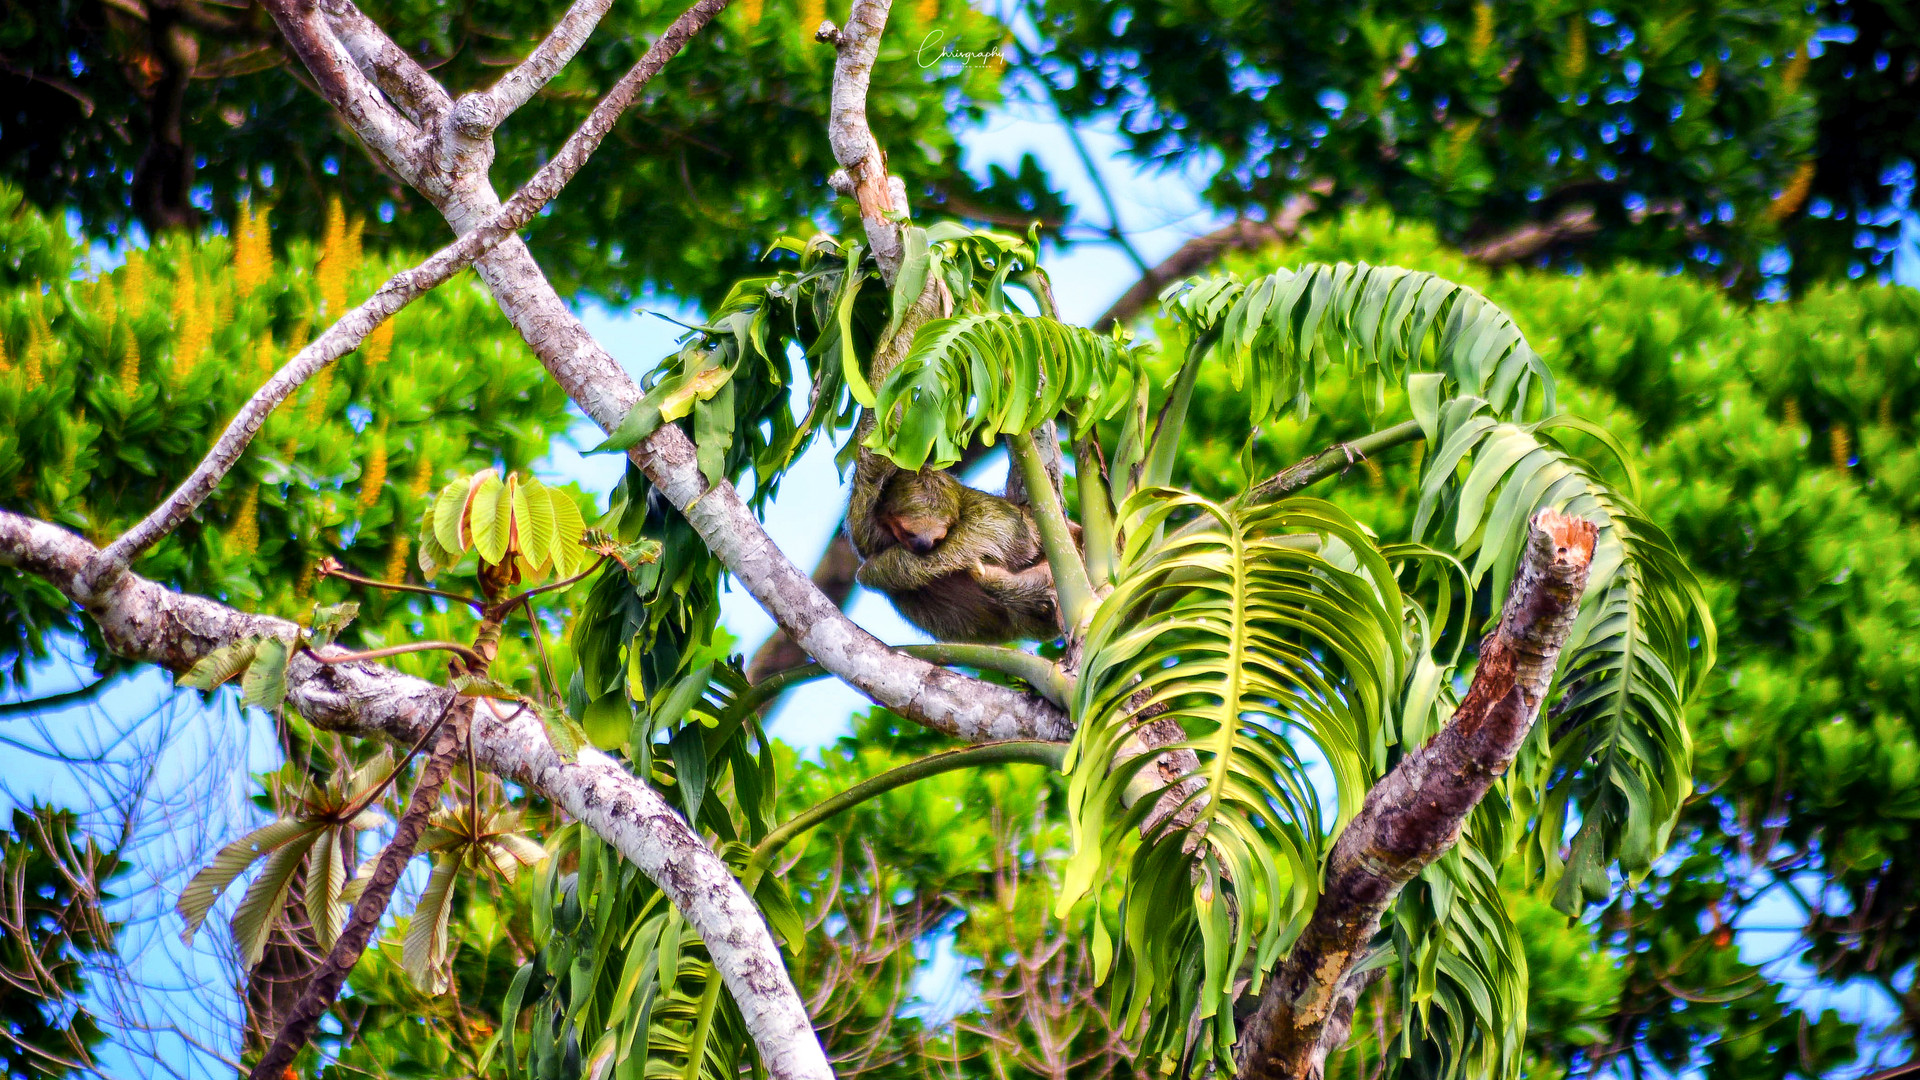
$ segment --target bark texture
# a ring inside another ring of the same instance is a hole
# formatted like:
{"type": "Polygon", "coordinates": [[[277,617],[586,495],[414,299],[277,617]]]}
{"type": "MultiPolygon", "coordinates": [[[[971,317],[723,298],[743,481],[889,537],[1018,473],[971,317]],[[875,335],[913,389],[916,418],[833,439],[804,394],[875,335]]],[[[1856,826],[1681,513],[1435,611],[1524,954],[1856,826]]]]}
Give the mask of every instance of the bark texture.
{"type": "MultiPolygon", "coordinates": [[[[706,943],[775,1080],[826,1080],[833,1075],[767,926],[730,871],[660,795],[606,755],[586,748],[571,762],[555,753],[539,720],[523,712],[503,719],[482,713],[472,729],[476,762],[490,772],[538,791],[601,836],[666,892],[706,943]]],[[[101,629],[108,648],[124,657],[183,671],[216,647],[249,637],[292,637],[298,628],[286,620],[242,613],[210,599],[178,593],[128,572],[100,595],[84,601],[72,588],[79,571],[96,552],[87,540],[54,525],[0,510],[0,567],[13,567],[46,579],[84,607],[101,629]]],[[[418,743],[452,701],[454,692],[369,662],[324,664],[298,653],[288,661],[288,702],[321,728],[361,737],[384,737],[403,747],[418,743]]],[[[331,647],[322,654],[341,655],[346,651],[331,647]]]]}
{"type": "Polygon", "coordinates": [[[1597,529],[1593,522],[1545,510],[1533,519],[1529,540],[1496,629],[1483,640],[1473,682],[1450,722],[1425,746],[1408,755],[1367,796],[1360,811],[1338,838],[1327,862],[1323,890],[1310,921],[1268,983],[1256,1012],[1244,1027],[1238,1048],[1240,1076],[1249,1080],[1319,1080],[1327,1054],[1344,1040],[1357,990],[1352,974],[1379,928],[1384,913],[1407,883],[1458,842],[1466,818],[1512,762],[1536,718],[1585,588],[1597,529]]]}

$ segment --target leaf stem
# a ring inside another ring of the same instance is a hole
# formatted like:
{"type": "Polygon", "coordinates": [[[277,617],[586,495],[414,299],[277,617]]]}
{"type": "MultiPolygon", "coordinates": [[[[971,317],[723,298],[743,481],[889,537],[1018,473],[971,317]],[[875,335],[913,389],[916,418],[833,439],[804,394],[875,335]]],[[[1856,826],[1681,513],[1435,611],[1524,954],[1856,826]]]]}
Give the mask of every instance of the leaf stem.
{"type": "Polygon", "coordinates": [[[1423,438],[1423,432],[1417,421],[1409,420],[1400,424],[1368,434],[1352,441],[1338,444],[1300,462],[1254,486],[1241,498],[1248,505],[1275,501],[1345,470],[1355,463],[1391,448],[1423,438]]]}
{"type": "Polygon", "coordinates": [[[567,588],[596,572],[610,557],[604,555],[591,566],[581,572],[570,577],[527,590],[509,598],[496,606],[494,614],[503,621],[506,615],[513,606],[527,604],[534,596],[567,588]]]}
{"type": "Polygon", "coordinates": [[[715,967],[710,962],[707,966],[705,989],[698,1005],[695,1025],[688,1047],[688,1056],[683,1073],[683,1080],[700,1080],[701,1068],[719,999],[722,982],[715,967]]]}
{"type": "Polygon", "coordinates": [[[770,831],[756,847],[742,876],[742,884],[750,895],[773,860],[787,843],[818,825],[877,796],[919,780],[955,770],[1013,763],[1040,764],[1059,771],[1068,748],[1060,742],[1009,741],[983,744],[924,757],[871,778],[817,804],[770,831]]]}
{"type": "Polygon", "coordinates": [[[1073,443],[1082,530],[1082,547],[1090,580],[1097,585],[1111,584],[1117,561],[1117,538],[1111,498],[1096,437],[1091,425],[1087,425],[1087,430],[1073,443]]]}
{"type": "Polygon", "coordinates": [[[323,656],[309,648],[303,647],[302,651],[318,663],[332,665],[378,659],[398,655],[427,651],[449,651],[458,654],[471,665],[486,666],[486,660],[473,649],[458,643],[442,641],[424,641],[357,652],[323,656]]]}
{"type": "Polygon", "coordinates": [[[485,603],[479,599],[435,588],[399,582],[387,582],[354,574],[341,568],[335,560],[323,560],[319,568],[319,576],[337,578],[352,584],[383,590],[435,596],[459,602],[472,608],[478,613],[485,613],[485,603]]]}
{"type": "Polygon", "coordinates": [[[1044,551],[1053,571],[1054,583],[1063,625],[1071,634],[1090,611],[1094,602],[1087,569],[1073,538],[1063,508],[1030,432],[1008,437],[1009,450],[1024,480],[1044,551]]]}

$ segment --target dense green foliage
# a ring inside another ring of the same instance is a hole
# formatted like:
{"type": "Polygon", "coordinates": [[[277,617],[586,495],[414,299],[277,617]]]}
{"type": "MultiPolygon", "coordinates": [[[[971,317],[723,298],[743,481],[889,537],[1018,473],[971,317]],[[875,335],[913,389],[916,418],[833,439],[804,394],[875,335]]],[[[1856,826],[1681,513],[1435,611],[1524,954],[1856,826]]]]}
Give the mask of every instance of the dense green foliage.
{"type": "MultiPolygon", "coordinates": [[[[451,239],[444,221],[422,198],[376,166],[299,73],[262,5],[119,5],[87,0],[11,6],[0,44],[0,172],[42,207],[72,207],[95,234],[119,236],[137,219],[151,232],[180,223],[233,222],[241,199],[274,204],[288,236],[319,238],[328,197],[379,213],[367,233],[383,249],[431,250],[451,239]]],[[[831,202],[824,180],[834,166],[823,132],[833,49],[812,39],[827,10],[820,0],[740,0],[659,75],[563,198],[527,232],[534,251],[559,288],[626,300],[652,285],[713,300],[751,263],[756,239],[798,226],[831,202]]],[[[909,180],[919,205],[953,196],[1016,215],[1058,207],[1037,175],[996,173],[984,189],[961,171],[951,124],[997,96],[998,71],[915,59],[918,43],[937,28],[940,48],[986,49],[1000,36],[998,27],[962,3],[901,4],[876,73],[867,108],[888,139],[890,168],[909,180]]],[[[503,195],[532,175],[684,5],[675,0],[613,5],[590,43],[553,83],[502,127],[492,174],[503,195]]],[[[401,0],[362,7],[455,95],[489,85],[545,35],[563,6],[486,2],[446,4],[401,0]]]]}
{"type": "Polygon", "coordinates": [[[1600,229],[1559,246],[1555,254],[1578,262],[1624,254],[1657,266],[1684,264],[1711,278],[1751,284],[1786,268],[1762,253],[1785,242],[1796,284],[1886,266],[1898,219],[1887,212],[1886,169],[1920,156],[1920,25],[1904,0],[1772,0],[1743,4],[1642,0],[1621,4],[1489,0],[1353,5],[1280,5],[1152,0],[1116,6],[1089,0],[1049,0],[1034,6],[1041,37],[1030,62],[1071,116],[1116,116],[1135,154],[1155,161],[1218,154],[1209,194],[1217,204],[1273,213],[1290,194],[1323,189],[1329,216],[1350,201],[1380,202],[1406,217],[1433,223],[1453,242],[1482,238],[1583,205],[1595,211],[1600,229]]]}
{"type": "MultiPolygon", "coordinates": [[[[285,261],[273,258],[258,220],[237,239],[169,237],[107,274],[92,271],[85,240],[69,236],[63,223],[23,207],[18,191],[0,188],[0,248],[9,255],[0,282],[0,506],[53,521],[104,543],[156,505],[202,456],[241,402],[303,343],[402,264],[396,259],[361,259],[358,227],[335,207],[321,244],[293,241],[285,261]]],[[[193,520],[134,563],[141,575],[253,609],[297,618],[346,594],[337,582],[315,582],[317,564],[330,555],[364,576],[397,580],[409,574],[420,513],[444,480],[494,463],[525,469],[570,425],[566,399],[508,327],[484,290],[470,274],[418,301],[359,351],[327,369],[273,415],[221,489],[193,520]]],[[[50,626],[93,632],[48,586],[12,573],[0,581],[0,663],[15,674],[50,626]]],[[[374,594],[350,639],[375,646],[417,636],[462,638],[444,612],[374,594]]],[[[524,677],[527,657],[513,648],[500,675],[524,677]]],[[[400,658],[411,670],[432,671],[430,660],[400,658]]]]}
{"type": "MultiPolygon", "coordinates": [[[[1297,246],[1253,266],[1346,258],[1424,267],[1479,287],[1512,314],[1559,378],[1563,408],[1603,425],[1632,448],[1646,511],[1703,577],[1719,632],[1721,659],[1690,715],[1699,795],[1689,803],[1674,837],[1688,854],[1617,899],[1602,919],[1603,941],[1634,961],[1619,997],[1605,1006],[1607,1036],[1585,1054],[1635,1046],[1672,1064],[1699,1045],[1733,1077],[1797,1040],[1798,1021],[1771,1003],[1779,989],[1726,952],[1727,938],[1700,929],[1732,923],[1771,886],[1807,905],[1811,958],[1830,980],[1862,976],[1899,997],[1899,973],[1920,958],[1913,846],[1920,819],[1920,698],[1914,697],[1912,639],[1920,624],[1920,582],[1915,579],[1920,510],[1913,416],[1920,403],[1920,293],[1901,286],[1822,288],[1793,303],[1745,308],[1704,283],[1631,267],[1584,276],[1479,272],[1432,235],[1377,214],[1358,214],[1311,233],[1297,246]],[[1707,998],[1737,994],[1741,1007],[1684,1007],[1662,980],[1707,998]]],[[[1242,403],[1221,372],[1203,381],[1194,409],[1217,438],[1188,455],[1183,471],[1200,490],[1224,494],[1241,486],[1242,403]]],[[[1252,475],[1261,476],[1367,427],[1357,394],[1310,423],[1270,423],[1251,449],[1252,475]]],[[[1367,483],[1340,485],[1336,500],[1389,534],[1407,526],[1417,450],[1362,463],[1367,483]]],[[[1832,1020],[1811,1041],[1818,1064],[1834,1054],[1832,1020]]]]}

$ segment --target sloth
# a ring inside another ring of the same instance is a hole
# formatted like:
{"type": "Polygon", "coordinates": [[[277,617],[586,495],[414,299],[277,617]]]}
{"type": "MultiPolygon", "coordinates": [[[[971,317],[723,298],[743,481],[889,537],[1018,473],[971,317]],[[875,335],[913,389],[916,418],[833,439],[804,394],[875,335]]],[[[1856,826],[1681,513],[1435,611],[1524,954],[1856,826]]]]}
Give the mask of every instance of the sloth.
{"type": "Polygon", "coordinates": [[[1050,639],[1058,634],[1052,573],[1042,551],[1034,521],[1026,507],[967,486],[943,470],[891,471],[891,476],[875,476],[879,469],[857,467],[848,521],[849,538],[863,561],[855,580],[887,596],[907,621],[941,641],[994,643],[1017,639],[1050,639]]]}

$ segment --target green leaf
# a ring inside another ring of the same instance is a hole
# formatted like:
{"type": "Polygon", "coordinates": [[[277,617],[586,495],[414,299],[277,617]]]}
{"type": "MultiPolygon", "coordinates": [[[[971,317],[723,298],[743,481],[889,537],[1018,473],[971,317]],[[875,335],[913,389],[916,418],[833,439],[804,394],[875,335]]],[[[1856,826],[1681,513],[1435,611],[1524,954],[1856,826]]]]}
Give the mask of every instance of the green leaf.
{"type": "Polygon", "coordinates": [[[357,602],[347,601],[338,604],[322,606],[317,606],[310,622],[309,630],[312,646],[316,648],[332,644],[343,630],[355,620],[361,607],[357,602]]]}
{"type": "Polygon", "coordinates": [[[704,730],[699,724],[685,724],[670,742],[670,751],[675,767],[675,775],[681,800],[690,822],[698,822],[700,805],[705,794],[708,769],[704,730]]]}
{"type": "Polygon", "coordinates": [[[520,700],[523,696],[515,687],[492,679],[488,677],[466,674],[455,678],[451,685],[459,695],[473,697],[486,697],[501,700],[520,700]]]}
{"type": "Polygon", "coordinates": [[[718,486],[727,480],[726,459],[733,442],[735,418],[733,385],[730,381],[709,399],[699,402],[694,409],[694,436],[696,448],[696,461],[704,478],[710,486],[718,486]]]}
{"type": "Polygon", "coordinates": [[[451,985],[448,957],[448,931],[453,898],[453,889],[462,859],[458,851],[448,851],[440,854],[435,860],[426,885],[410,918],[403,943],[402,966],[417,987],[428,994],[437,995],[445,993],[451,985]]]}
{"type": "Polygon", "coordinates": [[[217,648],[200,659],[190,670],[179,677],[176,685],[193,687],[204,690],[211,690],[229,681],[246,670],[253,660],[262,639],[246,639],[217,648]]]}
{"type": "Polygon", "coordinates": [[[516,510],[519,548],[529,562],[540,571],[551,567],[561,577],[563,565],[558,550],[554,492],[536,479],[529,479],[522,485],[516,501],[516,510]]]}
{"type": "Polygon", "coordinates": [[[506,556],[512,512],[512,494],[510,486],[488,470],[474,484],[469,496],[465,530],[473,547],[485,563],[499,565],[506,556]]]}
{"type": "Polygon", "coordinates": [[[538,711],[543,721],[550,743],[563,761],[570,762],[576,760],[579,750],[587,741],[584,732],[563,709],[550,706],[541,706],[538,711]]]}
{"type": "Polygon", "coordinates": [[[433,535],[442,550],[456,554],[463,553],[468,547],[463,526],[463,519],[470,490],[476,477],[467,477],[454,480],[442,488],[429,513],[433,535]]]}
{"type": "Polygon", "coordinates": [[[975,437],[990,443],[1000,434],[1024,434],[1065,411],[1082,420],[1107,419],[1132,399],[1125,391],[1126,379],[1137,377],[1138,361],[1122,335],[1106,336],[1046,318],[1007,312],[990,312],[931,321],[919,329],[907,356],[890,372],[877,393],[877,424],[864,445],[907,469],[951,466],[975,437]]]}
{"type": "Polygon", "coordinates": [[[259,707],[270,711],[279,708],[287,693],[286,671],[290,648],[285,639],[267,638],[260,641],[242,682],[243,704],[259,707]]]}
{"type": "Polygon", "coordinates": [[[292,877],[322,829],[320,823],[302,823],[309,827],[272,851],[259,875],[249,887],[236,911],[231,924],[232,931],[243,958],[243,965],[250,969],[260,962],[275,919],[285,907],[292,877]]]}
{"type": "Polygon", "coordinates": [[[548,488],[547,492],[553,524],[553,538],[549,549],[557,577],[569,577],[579,572],[587,563],[589,552],[581,545],[586,529],[578,506],[570,495],[558,489],[548,488]]]}
{"type": "Polygon", "coordinates": [[[331,950],[339,932],[345,913],[338,901],[346,880],[344,853],[341,846],[342,829],[333,828],[321,831],[313,846],[305,888],[305,899],[309,921],[314,930],[317,944],[323,952],[331,950]]]}
{"type": "Polygon", "coordinates": [[[298,819],[283,818],[256,829],[223,847],[209,864],[194,875],[180,895],[176,907],[183,919],[182,941],[189,943],[214,903],[232,881],[256,861],[320,827],[317,823],[298,819]]]}

